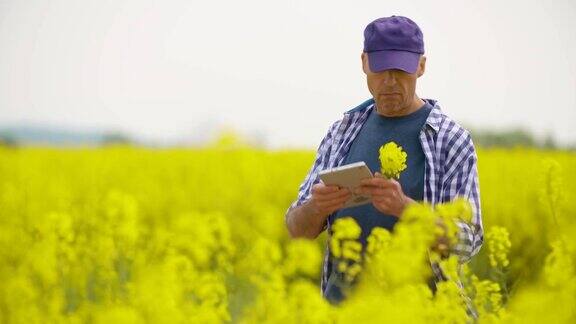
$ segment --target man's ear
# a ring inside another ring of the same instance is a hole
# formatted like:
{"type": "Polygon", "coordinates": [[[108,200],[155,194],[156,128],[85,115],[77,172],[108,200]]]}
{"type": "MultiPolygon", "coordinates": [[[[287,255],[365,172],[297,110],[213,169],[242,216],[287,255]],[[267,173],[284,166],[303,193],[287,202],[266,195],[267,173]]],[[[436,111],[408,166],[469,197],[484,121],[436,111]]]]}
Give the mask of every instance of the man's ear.
{"type": "Polygon", "coordinates": [[[423,55],[420,57],[419,64],[417,72],[417,77],[418,77],[422,76],[425,72],[426,61],[426,57],[423,55]]]}
{"type": "Polygon", "coordinates": [[[368,63],[368,57],[366,53],[364,52],[362,52],[361,57],[363,73],[368,74],[368,68],[369,70],[368,63]]]}

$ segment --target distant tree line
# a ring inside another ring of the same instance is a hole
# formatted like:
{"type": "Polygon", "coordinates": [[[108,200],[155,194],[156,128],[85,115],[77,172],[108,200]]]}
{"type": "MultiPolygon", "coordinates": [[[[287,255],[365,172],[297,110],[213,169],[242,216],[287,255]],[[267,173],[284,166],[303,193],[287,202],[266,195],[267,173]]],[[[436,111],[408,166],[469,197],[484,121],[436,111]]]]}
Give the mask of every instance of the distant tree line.
{"type": "Polygon", "coordinates": [[[76,142],[72,140],[64,145],[58,143],[54,143],[49,140],[31,141],[32,140],[19,139],[18,136],[8,133],[0,133],[0,146],[13,148],[22,146],[38,144],[45,145],[63,146],[76,145],[93,145],[97,146],[120,145],[132,145],[136,142],[129,136],[120,132],[108,132],[101,135],[97,141],[87,143],[80,140],[76,142]]]}
{"type": "MultiPolygon", "coordinates": [[[[521,146],[522,147],[530,147],[546,149],[558,149],[559,146],[553,136],[549,134],[544,137],[545,138],[538,139],[530,132],[524,129],[518,128],[507,130],[482,130],[470,128],[466,128],[470,131],[474,144],[483,147],[496,147],[509,148],[521,146]]],[[[576,149],[576,145],[572,145],[569,149],[576,149]]]]}
{"type": "Polygon", "coordinates": [[[127,135],[120,132],[112,132],[108,133],[105,133],[100,142],[100,145],[114,145],[118,144],[129,145],[134,144],[134,142],[132,138],[127,135]]]}
{"type": "MultiPolygon", "coordinates": [[[[464,127],[470,131],[473,141],[476,146],[490,148],[494,147],[509,148],[521,146],[522,147],[529,147],[545,149],[556,149],[560,148],[555,139],[549,134],[543,138],[538,139],[529,131],[519,128],[507,130],[483,130],[464,127]]],[[[120,132],[109,132],[103,134],[95,144],[98,146],[119,145],[136,145],[135,141],[129,136],[120,132]]],[[[0,132],[0,146],[9,147],[13,147],[24,146],[30,144],[38,144],[25,141],[21,141],[16,137],[8,133],[4,133],[0,132]]],[[[217,140],[217,146],[236,146],[242,143],[237,135],[229,132],[223,132],[217,140]]],[[[562,147],[563,149],[576,150],[576,142],[568,147],[562,147]]],[[[45,145],[50,143],[41,142],[45,145]]]]}

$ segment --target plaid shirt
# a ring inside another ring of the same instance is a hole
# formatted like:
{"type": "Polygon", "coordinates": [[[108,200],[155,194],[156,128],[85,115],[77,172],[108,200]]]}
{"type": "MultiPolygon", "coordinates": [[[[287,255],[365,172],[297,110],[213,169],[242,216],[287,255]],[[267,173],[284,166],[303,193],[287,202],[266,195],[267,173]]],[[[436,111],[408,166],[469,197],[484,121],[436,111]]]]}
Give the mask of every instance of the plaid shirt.
{"type": "MultiPolygon", "coordinates": [[[[426,99],[433,107],[420,134],[420,140],[425,156],[424,193],[424,201],[433,205],[453,200],[456,196],[462,196],[469,200],[472,206],[473,216],[471,222],[460,221],[456,222],[459,227],[458,242],[454,247],[450,247],[450,252],[458,255],[461,264],[470,260],[481,248],[483,241],[483,230],[481,216],[479,185],[477,166],[477,155],[469,132],[460,126],[443,113],[435,100],[426,99]]],[[[352,143],[370,114],[374,105],[374,99],[369,99],[355,108],[345,112],[343,118],[332,124],[319,146],[315,162],[300,187],[297,199],[293,202],[286,212],[310,199],[312,186],[320,181],[318,177],[319,171],[341,165],[352,143]]],[[[325,255],[322,278],[321,290],[324,291],[328,278],[327,267],[329,252],[327,245],[325,255]]],[[[445,276],[436,264],[431,264],[436,280],[444,280],[445,276]]],[[[325,230],[329,224],[324,225],[325,230]]]]}

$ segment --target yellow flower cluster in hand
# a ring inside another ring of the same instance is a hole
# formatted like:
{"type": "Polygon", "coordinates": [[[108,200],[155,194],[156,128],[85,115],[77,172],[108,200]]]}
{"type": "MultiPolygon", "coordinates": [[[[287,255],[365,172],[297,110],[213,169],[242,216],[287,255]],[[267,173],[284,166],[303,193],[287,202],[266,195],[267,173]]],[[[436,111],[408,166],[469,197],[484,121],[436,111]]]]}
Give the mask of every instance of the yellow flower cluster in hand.
{"type": "Polygon", "coordinates": [[[499,266],[506,267],[510,264],[507,256],[509,252],[511,247],[511,243],[509,238],[509,234],[506,228],[498,226],[494,226],[490,228],[487,234],[487,239],[489,255],[490,264],[493,268],[499,266]]]}
{"type": "Polygon", "coordinates": [[[386,178],[391,179],[398,179],[402,171],[406,169],[406,164],[407,154],[403,151],[401,146],[399,146],[394,142],[389,142],[380,147],[379,153],[379,157],[381,165],[381,172],[386,178]]]}

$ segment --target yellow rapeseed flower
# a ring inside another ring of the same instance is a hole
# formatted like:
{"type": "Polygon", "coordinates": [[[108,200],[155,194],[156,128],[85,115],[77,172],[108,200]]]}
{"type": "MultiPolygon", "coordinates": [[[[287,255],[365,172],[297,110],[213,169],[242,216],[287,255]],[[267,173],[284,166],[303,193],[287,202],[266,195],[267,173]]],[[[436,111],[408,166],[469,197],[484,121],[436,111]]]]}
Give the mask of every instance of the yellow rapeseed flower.
{"type": "Polygon", "coordinates": [[[362,245],[358,240],[362,230],[353,217],[345,217],[336,220],[333,226],[333,234],[330,239],[330,246],[332,255],[336,258],[335,262],[337,270],[344,274],[346,282],[352,282],[356,276],[360,273],[361,269],[361,257],[362,245]]]}
{"type": "Polygon", "coordinates": [[[498,226],[492,226],[486,235],[487,237],[490,265],[493,267],[501,266],[506,267],[510,264],[507,256],[509,252],[511,247],[511,243],[509,238],[509,234],[506,228],[498,226]]]}
{"type": "Polygon", "coordinates": [[[386,178],[391,179],[391,178],[398,179],[402,171],[406,169],[406,162],[407,154],[403,151],[401,146],[399,146],[394,142],[389,142],[379,148],[379,157],[381,164],[381,172],[386,178]]]}

